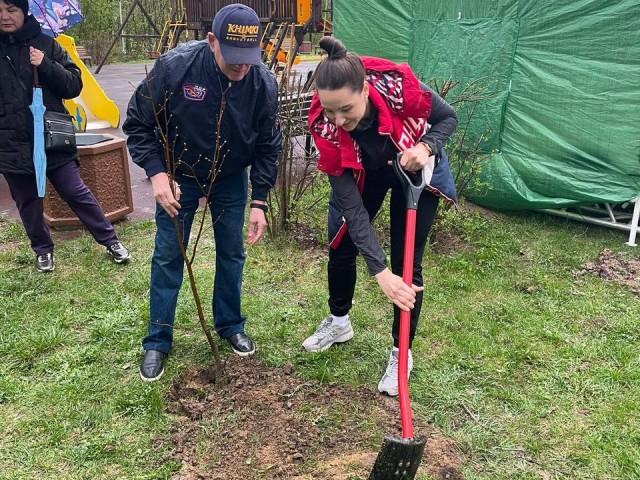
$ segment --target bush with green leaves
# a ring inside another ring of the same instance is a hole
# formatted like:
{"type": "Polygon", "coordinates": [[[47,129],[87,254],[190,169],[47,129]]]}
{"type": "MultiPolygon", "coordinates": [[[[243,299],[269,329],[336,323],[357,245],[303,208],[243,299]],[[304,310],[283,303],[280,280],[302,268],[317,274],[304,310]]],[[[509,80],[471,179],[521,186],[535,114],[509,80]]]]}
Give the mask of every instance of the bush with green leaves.
{"type": "Polygon", "coordinates": [[[148,52],[155,50],[158,39],[144,36],[156,33],[145,14],[146,13],[160,33],[168,17],[171,0],[140,0],[134,6],[135,0],[83,0],[80,4],[84,17],[84,21],[65,32],[74,38],[77,45],[85,46],[88,54],[92,56],[95,62],[101,61],[104,57],[112,43],[121,26],[121,20],[125,25],[123,34],[136,35],[136,37],[123,37],[117,41],[108,58],[108,62],[117,62],[139,60],[147,58],[148,52]]]}

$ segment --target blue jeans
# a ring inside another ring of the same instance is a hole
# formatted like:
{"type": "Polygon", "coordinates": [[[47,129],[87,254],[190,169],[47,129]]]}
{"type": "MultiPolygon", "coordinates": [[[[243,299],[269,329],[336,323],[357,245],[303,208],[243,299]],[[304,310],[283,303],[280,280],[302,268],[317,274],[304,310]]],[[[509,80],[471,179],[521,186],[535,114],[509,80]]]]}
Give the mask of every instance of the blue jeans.
{"type": "MultiPolygon", "coordinates": [[[[246,169],[239,173],[217,180],[208,199],[208,203],[212,219],[216,253],[212,308],[215,330],[223,340],[244,331],[245,318],[241,313],[241,286],[245,258],[243,232],[245,207],[247,198],[248,178],[246,169]]],[[[171,348],[173,337],[173,327],[178,295],[183,280],[184,260],[179,248],[173,221],[161,206],[156,205],[156,222],[157,230],[151,268],[150,303],[150,316],[148,332],[142,343],[144,350],[156,350],[168,353],[171,348]]],[[[186,248],[199,201],[204,195],[195,180],[181,177],[178,181],[181,190],[179,214],[177,218],[184,244],[186,248]]]]}

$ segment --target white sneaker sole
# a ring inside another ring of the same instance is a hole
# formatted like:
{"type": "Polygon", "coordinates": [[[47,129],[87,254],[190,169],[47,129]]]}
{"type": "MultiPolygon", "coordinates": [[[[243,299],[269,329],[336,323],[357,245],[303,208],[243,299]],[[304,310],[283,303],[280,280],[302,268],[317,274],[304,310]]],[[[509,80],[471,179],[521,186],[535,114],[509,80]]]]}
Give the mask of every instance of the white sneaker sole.
{"type": "Polygon", "coordinates": [[[253,355],[255,352],[255,346],[254,349],[248,352],[242,352],[237,350],[232,347],[232,349],[234,352],[236,354],[241,357],[247,357],[253,355]]]}
{"type": "Polygon", "coordinates": [[[352,327],[349,331],[333,340],[333,341],[320,348],[313,345],[309,346],[305,346],[303,343],[303,346],[307,352],[314,353],[322,352],[327,350],[333,345],[337,343],[344,343],[352,339],[354,335],[352,327]]]}
{"type": "Polygon", "coordinates": [[[164,373],[164,367],[161,372],[155,377],[151,378],[148,378],[143,376],[141,371],[139,369],[139,373],[140,377],[144,382],[149,383],[153,382],[161,378],[164,373]]]}
{"type": "Polygon", "coordinates": [[[129,262],[131,257],[130,254],[128,257],[124,258],[117,259],[110,253],[108,253],[108,255],[114,263],[119,264],[124,264],[129,262]]]}
{"type": "Polygon", "coordinates": [[[399,392],[397,388],[393,389],[394,388],[386,389],[384,388],[380,382],[378,385],[378,391],[383,394],[385,394],[391,397],[395,397],[399,395],[399,392]]]}

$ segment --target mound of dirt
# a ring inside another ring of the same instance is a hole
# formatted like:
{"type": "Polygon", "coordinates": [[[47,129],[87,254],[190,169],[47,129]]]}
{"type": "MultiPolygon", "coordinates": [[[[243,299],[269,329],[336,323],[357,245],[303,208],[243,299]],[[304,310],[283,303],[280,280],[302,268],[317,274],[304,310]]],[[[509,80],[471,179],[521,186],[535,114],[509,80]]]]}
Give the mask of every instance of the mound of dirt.
{"type": "MultiPolygon", "coordinates": [[[[182,468],[172,477],[176,480],[206,479],[211,480],[269,479],[328,480],[366,479],[374,463],[385,434],[401,435],[397,400],[385,397],[369,388],[305,381],[296,376],[291,365],[280,368],[268,368],[256,360],[230,357],[226,366],[226,383],[212,383],[213,370],[191,368],[175,380],[167,402],[167,410],[175,418],[168,441],[172,451],[168,460],[177,461],[182,468]]],[[[415,433],[428,438],[418,476],[428,474],[429,478],[454,480],[463,478],[460,472],[460,455],[452,440],[442,436],[432,426],[414,420],[415,433]]]]}
{"type": "Polygon", "coordinates": [[[625,259],[623,253],[614,254],[608,249],[604,249],[599,255],[597,262],[588,262],[582,266],[582,270],[578,272],[578,275],[583,275],[587,273],[592,273],[603,279],[625,285],[630,288],[631,292],[640,297],[640,260],[625,259]]]}

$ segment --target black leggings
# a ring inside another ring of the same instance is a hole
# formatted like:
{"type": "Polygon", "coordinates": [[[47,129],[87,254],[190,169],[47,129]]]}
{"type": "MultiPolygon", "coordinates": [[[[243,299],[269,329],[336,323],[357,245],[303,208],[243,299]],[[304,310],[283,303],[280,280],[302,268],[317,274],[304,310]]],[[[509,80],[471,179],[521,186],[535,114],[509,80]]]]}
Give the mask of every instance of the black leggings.
{"type": "MultiPolygon", "coordinates": [[[[391,269],[394,274],[402,276],[404,249],[404,241],[406,217],[405,198],[403,189],[397,178],[368,176],[367,176],[362,196],[364,208],[368,211],[370,220],[374,218],[382,205],[388,190],[391,189],[390,212],[391,269]]],[[[356,281],[356,258],[359,252],[349,235],[345,235],[337,248],[330,248],[328,266],[329,306],[331,314],[335,316],[347,315],[352,305],[356,281]]],[[[436,214],[439,198],[426,190],[420,196],[416,217],[416,227],[414,253],[413,282],[416,286],[423,286],[422,259],[428,234],[436,214]]],[[[410,336],[410,347],[414,338],[421,310],[423,294],[419,292],[416,296],[415,306],[411,313],[410,336]]],[[[400,318],[400,309],[394,305],[394,318],[392,331],[394,346],[398,347],[400,318]]]]}

